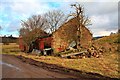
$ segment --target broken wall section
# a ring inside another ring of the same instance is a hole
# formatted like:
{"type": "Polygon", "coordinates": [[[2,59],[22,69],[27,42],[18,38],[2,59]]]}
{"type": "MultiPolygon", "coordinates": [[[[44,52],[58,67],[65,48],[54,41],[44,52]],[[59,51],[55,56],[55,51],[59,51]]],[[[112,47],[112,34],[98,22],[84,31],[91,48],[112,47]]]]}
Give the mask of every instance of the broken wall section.
{"type": "MultiPolygon", "coordinates": [[[[77,18],[73,18],[71,19],[60,27],[57,31],[54,32],[52,36],[53,40],[52,43],[52,47],[54,51],[54,53],[56,53],[62,51],[64,51],[67,47],[68,49],[68,47],[72,41],[75,41],[76,43],[77,39],[77,25],[79,24],[77,20],[77,18]]],[[[89,43],[92,41],[92,35],[89,30],[85,27],[83,25],[82,30],[82,34],[81,32],[82,36],[80,40],[80,45],[83,47],[87,48],[89,43]]]]}

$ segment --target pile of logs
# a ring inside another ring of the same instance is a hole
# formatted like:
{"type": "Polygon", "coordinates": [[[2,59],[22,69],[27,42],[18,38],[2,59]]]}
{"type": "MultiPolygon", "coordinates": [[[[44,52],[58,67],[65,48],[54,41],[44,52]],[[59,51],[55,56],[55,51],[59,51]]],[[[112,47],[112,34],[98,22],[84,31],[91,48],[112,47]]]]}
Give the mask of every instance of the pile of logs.
{"type": "Polygon", "coordinates": [[[62,54],[61,57],[64,58],[89,58],[94,57],[98,58],[102,56],[103,50],[101,49],[97,49],[97,48],[93,46],[84,51],[72,53],[66,54],[62,54]]]}
{"type": "Polygon", "coordinates": [[[91,57],[96,57],[97,58],[101,56],[103,52],[103,50],[101,49],[97,49],[97,48],[93,46],[89,48],[88,48],[87,52],[88,50],[89,55],[91,55],[91,57]]]}

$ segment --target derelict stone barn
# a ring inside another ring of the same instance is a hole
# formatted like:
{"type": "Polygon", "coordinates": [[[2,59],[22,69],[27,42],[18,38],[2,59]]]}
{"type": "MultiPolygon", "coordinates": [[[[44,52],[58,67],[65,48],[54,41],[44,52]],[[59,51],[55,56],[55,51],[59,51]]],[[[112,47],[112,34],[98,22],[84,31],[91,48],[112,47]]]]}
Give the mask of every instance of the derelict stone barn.
{"type": "MultiPolygon", "coordinates": [[[[59,29],[52,34],[53,41],[52,42],[52,47],[54,51],[54,53],[58,52],[63,51],[69,46],[71,42],[75,41],[76,43],[77,37],[77,29],[78,23],[77,18],[73,18],[71,19],[60,27],[59,29]]],[[[82,34],[81,38],[80,39],[80,45],[85,48],[87,48],[89,44],[92,40],[92,35],[88,29],[84,26],[83,25],[81,29],[82,29],[81,35],[82,34]]]]}

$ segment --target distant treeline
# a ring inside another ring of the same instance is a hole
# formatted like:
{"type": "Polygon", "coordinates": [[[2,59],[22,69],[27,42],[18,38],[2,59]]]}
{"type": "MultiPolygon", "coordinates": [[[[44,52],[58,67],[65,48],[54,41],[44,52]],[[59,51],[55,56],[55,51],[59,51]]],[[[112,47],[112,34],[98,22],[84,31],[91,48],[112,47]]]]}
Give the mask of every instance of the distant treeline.
{"type": "Polygon", "coordinates": [[[103,38],[105,36],[99,36],[97,37],[93,37],[93,40],[100,39],[98,38],[103,38]]]}
{"type": "Polygon", "coordinates": [[[0,37],[1,41],[0,39],[0,43],[8,44],[11,43],[17,43],[18,38],[10,36],[6,37],[5,35],[4,37],[0,37]]]}

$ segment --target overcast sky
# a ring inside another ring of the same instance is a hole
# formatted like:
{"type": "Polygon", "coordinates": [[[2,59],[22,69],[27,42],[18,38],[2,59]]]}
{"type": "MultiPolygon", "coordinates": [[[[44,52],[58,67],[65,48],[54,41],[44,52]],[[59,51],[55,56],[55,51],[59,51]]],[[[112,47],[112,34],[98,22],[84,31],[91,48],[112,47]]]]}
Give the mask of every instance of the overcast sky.
{"type": "Polygon", "coordinates": [[[18,30],[20,29],[20,21],[23,20],[27,20],[30,16],[39,14],[43,14],[51,10],[57,9],[61,9],[66,14],[73,10],[72,8],[71,10],[70,4],[75,2],[79,2],[82,6],[84,6],[86,16],[88,16],[91,20],[92,25],[91,26],[87,26],[89,29],[93,34],[93,36],[104,36],[108,35],[112,32],[117,32],[118,26],[118,0],[100,0],[98,3],[98,0],[89,0],[89,2],[86,0],[59,0],[61,1],[55,0],[21,0],[2,0],[4,1],[0,1],[0,25],[2,28],[2,30],[0,30],[0,35],[8,35],[19,36],[18,30]]]}

